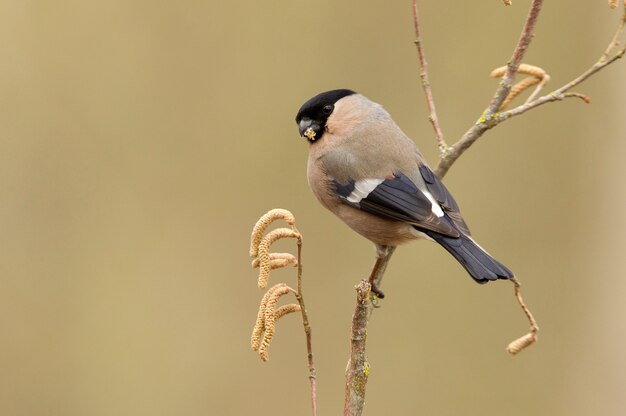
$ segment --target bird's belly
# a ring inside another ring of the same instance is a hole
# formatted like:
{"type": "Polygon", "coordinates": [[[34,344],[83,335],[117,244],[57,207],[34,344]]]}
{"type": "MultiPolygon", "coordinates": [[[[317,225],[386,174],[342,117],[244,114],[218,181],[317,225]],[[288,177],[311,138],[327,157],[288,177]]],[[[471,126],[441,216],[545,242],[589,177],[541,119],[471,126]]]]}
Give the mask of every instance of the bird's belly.
{"type": "Polygon", "coordinates": [[[395,246],[422,238],[428,238],[425,234],[418,231],[411,225],[403,222],[384,219],[364,212],[345,204],[335,206],[334,213],[355,231],[368,239],[374,243],[380,245],[391,245],[395,246]]]}

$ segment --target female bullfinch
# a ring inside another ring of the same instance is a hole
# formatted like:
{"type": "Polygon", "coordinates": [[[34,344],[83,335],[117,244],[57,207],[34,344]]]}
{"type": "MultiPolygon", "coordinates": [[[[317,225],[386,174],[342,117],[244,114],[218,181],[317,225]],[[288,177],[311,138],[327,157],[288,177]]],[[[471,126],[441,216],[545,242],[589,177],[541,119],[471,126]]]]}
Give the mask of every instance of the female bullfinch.
{"type": "Polygon", "coordinates": [[[467,271],[477,283],[513,278],[513,273],[489,254],[474,241],[453,197],[427,164],[413,141],[408,138],[381,106],[362,95],[347,89],[340,89],[325,92],[315,96],[303,104],[296,117],[300,135],[309,141],[308,180],[311,190],[319,202],[357,232],[375,244],[380,258],[392,247],[418,239],[425,239],[436,242],[446,249],[467,271]]]}

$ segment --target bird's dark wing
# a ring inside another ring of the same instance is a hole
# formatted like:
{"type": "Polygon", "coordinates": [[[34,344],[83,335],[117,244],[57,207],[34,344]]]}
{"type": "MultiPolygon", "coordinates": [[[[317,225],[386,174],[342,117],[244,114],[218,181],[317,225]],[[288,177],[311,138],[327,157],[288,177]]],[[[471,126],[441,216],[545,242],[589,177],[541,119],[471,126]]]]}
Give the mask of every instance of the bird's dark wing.
{"type": "Polygon", "coordinates": [[[381,179],[366,179],[358,181],[351,180],[346,183],[333,182],[335,190],[341,199],[346,203],[361,210],[383,218],[410,223],[416,227],[434,231],[452,237],[459,237],[460,233],[444,216],[446,211],[437,203],[438,199],[428,190],[422,191],[403,173],[399,172],[387,178],[381,179]],[[431,199],[425,194],[430,194],[431,199]]]}
{"type": "Polygon", "coordinates": [[[426,165],[421,165],[419,168],[421,175],[425,182],[427,189],[441,206],[446,214],[453,222],[455,226],[465,234],[470,235],[470,232],[468,227],[461,215],[458,205],[448,190],[438,177],[426,165]]]}

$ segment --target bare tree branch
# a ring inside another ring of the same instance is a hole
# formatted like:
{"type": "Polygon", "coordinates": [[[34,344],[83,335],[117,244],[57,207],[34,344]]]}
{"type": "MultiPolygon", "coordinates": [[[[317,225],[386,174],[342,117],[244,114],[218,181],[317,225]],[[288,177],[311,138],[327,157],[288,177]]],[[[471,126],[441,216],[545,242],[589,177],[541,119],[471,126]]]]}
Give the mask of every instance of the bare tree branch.
{"type": "Polygon", "coordinates": [[[620,21],[612,39],[604,52],[600,58],[599,61],[603,62],[609,59],[609,57],[613,49],[619,45],[619,39],[626,25],[626,0],[624,2],[624,8],[621,21],[620,21]]]}
{"type": "Polygon", "coordinates": [[[532,109],[549,102],[559,101],[571,97],[581,98],[586,102],[590,102],[588,97],[579,93],[566,93],[572,88],[580,84],[591,76],[617,60],[623,57],[626,50],[626,48],[623,48],[608,60],[602,61],[600,60],[578,77],[556,90],[531,102],[526,103],[508,111],[497,114],[493,121],[492,127],[510,118],[524,113],[532,109]]]}
{"type": "Polygon", "coordinates": [[[423,88],[429,111],[429,119],[434,129],[440,153],[443,157],[445,155],[449,148],[444,139],[436,111],[434,99],[432,93],[431,85],[428,76],[428,66],[423,48],[423,42],[421,34],[417,4],[417,0],[412,0],[413,18],[416,37],[414,42],[416,46],[419,60],[421,84],[423,88]]]}
{"type": "Polygon", "coordinates": [[[446,174],[454,162],[479,138],[488,130],[508,119],[549,102],[559,101],[571,97],[582,98],[586,103],[590,102],[589,98],[582,94],[568,91],[625,55],[626,48],[621,49],[611,56],[612,51],[619,45],[619,38],[623,33],[626,26],[626,2],[624,6],[624,11],[613,36],[606,49],[595,64],[576,78],[555,91],[505,112],[497,111],[509,94],[515,75],[525,52],[532,38],[532,34],[541,6],[542,0],[535,0],[531,6],[524,29],[514,52],[511,60],[508,64],[508,69],[495,94],[489,106],[474,125],[464,134],[458,142],[451,146],[448,151],[438,163],[435,172],[441,179],[446,174]]]}
{"type": "Polygon", "coordinates": [[[497,89],[489,105],[480,118],[462,137],[459,141],[450,147],[449,150],[439,162],[434,172],[441,178],[446,174],[452,165],[477,139],[483,135],[485,131],[493,127],[493,115],[497,112],[508,95],[513,85],[518,68],[531,41],[536,23],[544,0],[533,0],[521,34],[510,61],[506,64],[508,68],[497,89]]]}
{"type": "Polygon", "coordinates": [[[596,63],[576,78],[554,91],[533,101],[526,103],[508,111],[498,114],[496,121],[497,124],[511,117],[522,114],[529,110],[549,102],[557,101],[572,97],[582,98],[586,102],[590,102],[589,98],[582,94],[578,93],[568,93],[569,90],[578,85],[593,75],[624,56],[626,50],[626,46],[619,50],[612,56],[610,55],[619,44],[619,38],[626,27],[626,5],[625,3],[622,17],[613,36],[606,49],[602,54],[596,63]]]}
{"type": "Polygon", "coordinates": [[[372,302],[370,298],[371,284],[367,281],[363,279],[355,288],[357,292],[357,304],[352,319],[350,350],[350,358],[346,370],[346,381],[344,411],[344,416],[352,416],[361,415],[363,409],[365,397],[365,390],[369,372],[369,364],[365,355],[367,324],[373,308],[372,302]]]}
{"type": "Polygon", "coordinates": [[[302,240],[301,238],[297,240],[297,258],[298,262],[297,281],[297,288],[296,298],[300,306],[300,310],[302,315],[302,320],[306,338],[307,357],[309,374],[310,388],[310,396],[313,416],[317,416],[316,378],[316,371],[313,357],[312,346],[312,331],[309,322],[308,314],[305,306],[302,289],[302,262],[301,258],[302,254],[302,240]]]}
{"type": "MultiPolygon", "coordinates": [[[[491,110],[491,105],[480,118],[464,135],[459,141],[451,147],[451,151],[440,160],[435,173],[441,177],[445,175],[454,162],[487,130],[510,118],[521,114],[549,102],[559,101],[571,97],[581,98],[586,102],[590,102],[589,98],[579,93],[568,93],[569,90],[578,85],[593,75],[624,56],[626,48],[621,48],[614,56],[609,55],[619,43],[618,39],[622,34],[626,26],[626,7],[614,35],[606,49],[596,63],[580,75],[560,88],[546,95],[507,111],[499,113],[491,110]]],[[[500,96],[498,91],[495,96],[500,96]]],[[[502,84],[498,90],[502,89],[502,84]]]]}
{"type": "Polygon", "coordinates": [[[389,261],[395,250],[394,246],[386,246],[377,253],[378,257],[368,281],[363,281],[356,287],[357,293],[357,302],[353,316],[351,331],[351,344],[350,355],[346,371],[346,381],[344,411],[344,416],[356,416],[361,415],[365,398],[365,388],[369,371],[369,364],[366,358],[366,340],[365,336],[372,310],[376,305],[378,299],[372,293],[372,288],[380,286],[389,261]]]}

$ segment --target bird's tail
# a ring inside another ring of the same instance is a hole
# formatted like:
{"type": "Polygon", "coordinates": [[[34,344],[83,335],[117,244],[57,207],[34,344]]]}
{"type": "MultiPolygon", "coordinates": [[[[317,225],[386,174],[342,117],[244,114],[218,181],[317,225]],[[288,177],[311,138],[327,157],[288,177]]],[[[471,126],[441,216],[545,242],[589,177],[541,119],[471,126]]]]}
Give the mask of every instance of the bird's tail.
{"type": "Polygon", "coordinates": [[[457,260],[468,272],[476,282],[482,284],[499,279],[508,279],[514,276],[510,270],[495,259],[477,244],[476,244],[472,238],[462,233],[458,238],[446,236],[432,231],[428,231],[425,233],[442,246],[457,259],[457,260]]]}

